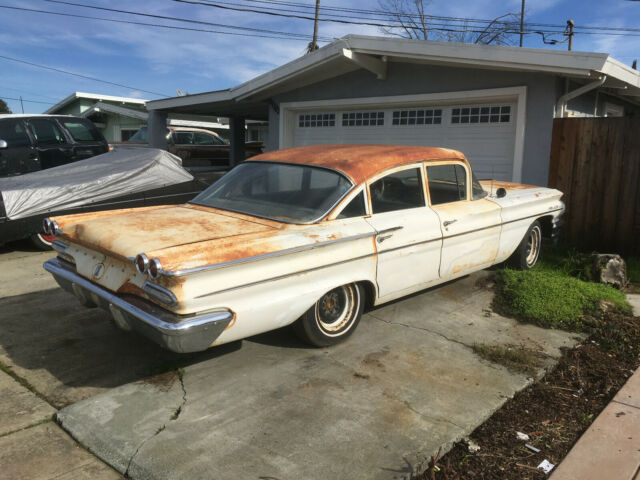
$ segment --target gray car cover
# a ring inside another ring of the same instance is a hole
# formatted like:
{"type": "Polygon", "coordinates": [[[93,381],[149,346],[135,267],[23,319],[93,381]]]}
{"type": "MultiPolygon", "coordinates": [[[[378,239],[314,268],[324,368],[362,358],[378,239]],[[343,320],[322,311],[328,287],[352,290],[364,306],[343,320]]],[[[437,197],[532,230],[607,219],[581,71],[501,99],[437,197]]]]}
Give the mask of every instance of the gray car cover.
{"type": "Polygon", "coordinates": [[[81,206],[86,204],[189,181],[194,178],[182,168],[181,158],[162,150],[138,147],[119,147],[113,151],[83,160],[41,171],[14,177],[0,178],[0,193],[4,202],[7,218],[13,220],[81,206]]]}

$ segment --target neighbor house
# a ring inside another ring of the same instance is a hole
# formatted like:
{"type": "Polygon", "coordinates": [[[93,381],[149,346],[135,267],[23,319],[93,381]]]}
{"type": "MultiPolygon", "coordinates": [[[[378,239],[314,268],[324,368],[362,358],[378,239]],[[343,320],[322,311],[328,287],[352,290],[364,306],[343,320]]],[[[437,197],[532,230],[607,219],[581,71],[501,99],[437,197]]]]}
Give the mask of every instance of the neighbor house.
{"type": "MultiPolygon", "coordinates": [[[[90,119],[102,133],[109,142],[127,141],[140,127],[147,125],[148,114],[145,106],[148,100],[79,92],[75,92],[43,112],[47,114],[71,115],[84,117],[90,119]]],[[[224,137],[228,137],[228,122],[224,119],[220,119],[216,117],[201,117],[193,118],[188,115],[179,115],[174,118],[168,118],[167,124],[173,126],[193,127],[202,128],[215,131],[224,137]]]]}
{"type": "Polygon", "coordinates": [[[638,72],[603,53],[552,50],[410,40],[396,38],[350,35],[333,42],[316,51],[230,89],[148,102],[150,138],[154,146],[165,147],[162,128],[169,115],[186,114],[230,117],[232,156],[237,161],[242,160],[246,120],[268,122],[267,150],[306,145],[339,143],[429,145],[455,148],[466,154],[478,176],[546,185],[548,176],[553,120],[559,116],[640,116],[640,76],[638,72]]]}

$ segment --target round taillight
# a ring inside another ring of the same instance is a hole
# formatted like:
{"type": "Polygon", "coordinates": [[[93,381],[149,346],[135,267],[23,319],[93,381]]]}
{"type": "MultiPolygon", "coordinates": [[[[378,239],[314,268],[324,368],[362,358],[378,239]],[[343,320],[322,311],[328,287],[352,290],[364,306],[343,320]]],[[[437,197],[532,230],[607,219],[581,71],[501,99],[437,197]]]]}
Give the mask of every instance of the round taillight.
{"type": "Polygon", "coordinates": [[[43,232],[50,235],[52,234],[51,229],[51,221],[49,217],[43,219],[43,223],[42,228],[43,226],[43,232]]]}
{"type": "Polygon", "coordinates": [[[57,236],[62,232],[58,224],[55,220],[51,222],[50,229],[51,234],[57,236]]]}
{"type": "Polygon", "coordinates": [[[143,253],[142,254],[138,254],[135,259],[135,263],[137,271],[141,273],[145,273],[147,270],[149,266],[149,261],[147,256],[143,253]]]}
{"type": "Polygon", "coordinates": [[[162,269],[161,264],[158,258],[152,258],[149,263],[148,273],[151,278],[154,279],[158,278],[162,269]]]}

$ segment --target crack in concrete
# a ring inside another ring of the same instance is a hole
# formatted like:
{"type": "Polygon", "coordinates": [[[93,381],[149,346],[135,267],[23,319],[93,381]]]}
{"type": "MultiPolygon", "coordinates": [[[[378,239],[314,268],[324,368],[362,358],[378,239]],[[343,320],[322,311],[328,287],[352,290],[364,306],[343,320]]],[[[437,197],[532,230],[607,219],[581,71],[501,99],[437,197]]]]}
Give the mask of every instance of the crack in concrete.
{"type": "MultiPolygon", "coordinates": [[[[187,394],[184,382],[184,371],[179,368],[176,372],[182,391],[182,402],[174,411],[173,415],[168,419],[171,421],[177,420],[182,412],[187,400],[187,394]]],[[[132,463],[144,445],[149,441],[160,434],[161,432],[165,430],[168,422],[162,425],[150,436],[142,441],[128,461],[127,467],[123,475],[127,478],[130,478],[128,474],[132,463]]]]}
{"type": "MultiPolygon", "coordinates": [[[[427,328],[406,324],[399,322],[395,322],[386,320],[379,317],[375,315],[368,311],[368,315],[377,320],[390,325],[397,325],[425,332],[439,336],[450,342],[458,344],[472,351],[476,355],[477,355],[472,346],[469,345],[461,341],[447,337],[447,336],[439,332],[431,330],[427,328]]],[[[500,369],[492,362],[486,361],[480,357],[482,361],[486,363],[488,367],[496,370],[500,369]]]]}
{"type": "Polygon", "coordinates": [[[427,328],[406,324],[399,322],[395,322],[386,320],[375,315],[370,312],[367,314],[379,321],[392,325],[396,325],[403,326],[409,328],[423,331],[440,336],[441,337],[448,341],[455,343],[472,350],[472,346],[468,345],[461,341],[447,337],[447,336],[439,332],[431,330],[427,328]]]}

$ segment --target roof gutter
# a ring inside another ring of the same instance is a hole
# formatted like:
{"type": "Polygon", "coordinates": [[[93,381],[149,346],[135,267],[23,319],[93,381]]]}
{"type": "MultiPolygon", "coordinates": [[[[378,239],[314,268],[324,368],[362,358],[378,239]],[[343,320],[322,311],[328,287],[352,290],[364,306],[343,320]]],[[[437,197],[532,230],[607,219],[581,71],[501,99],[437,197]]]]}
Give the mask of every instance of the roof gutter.
{"type": "Polygon", "coordinates": [[[565,108],[568,101],[584,94],[603,85],[607,78],[607,75],[602,75],[596,80],[561,96],[557,101],[556,106],[556,118],[561,118],[565,116],[565,108]]]}

